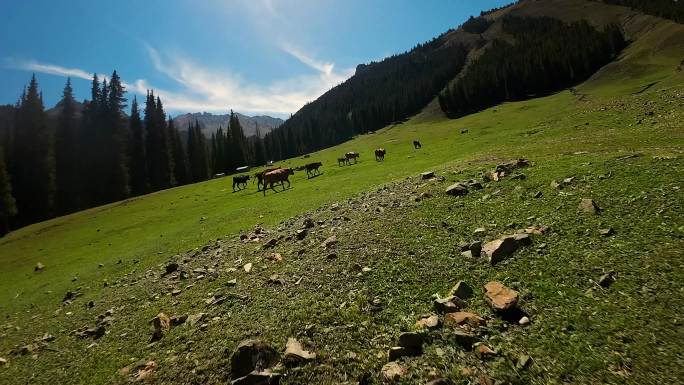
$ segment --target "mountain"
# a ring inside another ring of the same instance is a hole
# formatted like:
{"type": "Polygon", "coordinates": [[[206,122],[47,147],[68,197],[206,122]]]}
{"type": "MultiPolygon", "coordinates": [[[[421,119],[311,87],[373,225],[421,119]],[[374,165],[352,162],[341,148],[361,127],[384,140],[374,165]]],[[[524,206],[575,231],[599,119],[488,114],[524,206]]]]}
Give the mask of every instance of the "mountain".
{"type": "MultiPolygon", "coordinates": [[[[208,137],[213,133],[217,131],[219,127],[227,128],[230,114],[218,115],[204,112],[202,113],[189,113],[175,117],[174,120],[177,127],[181,130],[185,130],[189,124],[198,121],[203,133],[208,137]]],[[[245,134],[248,137],[256,135],[256,129],[258,125],[262,137],[285,122],[281,119],[263,115],[259,116],[248,116],[240,113],[236,113],[245,134]]]]}
{"type": "MultiPolygon", "coordinates": [[[[648,39],[653,28],[682,25],[664,19],[679,20],[684,3],[667,0],[642,1],[638,0],[520,0],[508,6],[488,11],[441,35],[406,52],[389,57],[379,62],[358,65],[354,76],[306,105],[264,139],[271,159],[285,159],[338,144],[360,134],[365,134],[419,115],[437,118],[462,116],[502,102],[520,100],[555,92],[579,84],[605,67],[630,67],[621,53],[648,39]]],[[[667,35],[662,37],[665,42],[680,40],[676,30],[666,29],[667,35]]]]}

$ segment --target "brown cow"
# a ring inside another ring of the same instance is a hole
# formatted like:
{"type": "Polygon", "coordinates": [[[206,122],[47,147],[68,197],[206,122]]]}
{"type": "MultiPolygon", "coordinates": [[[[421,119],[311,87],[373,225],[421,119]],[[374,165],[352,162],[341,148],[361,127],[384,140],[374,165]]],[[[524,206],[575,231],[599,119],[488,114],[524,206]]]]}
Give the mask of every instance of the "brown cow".
{"type": "Polygon", "coordinates": [[[376,161],[384,161],[384,157],[386,153],[386,150],[382,148],[375,150],[375,155],[376,161]]]}
{"type": "Polygon", "coordinates": [[[290,187],[289,175],[293,175],[294,171],[289,168],[281,168],[279,169],[268,172],[263,175],[263,195],[266,196],[266,189],[269,188],[275,192],[274,184],[280,183],[283,188],[283,192],[285,189],[284,182],[288,183],[287,189],[290,187]]]}
{"type": "Polygon", "coordinates": [[[257,191],[261,191],[261,188],[263,184],[265,186],[263,182],[263,178],[266,173],[280,169],[280,167],[272,167],[259,172],[258,172],[254,175],[257,182],[257,191]]]}
{"type": "Polygon", "coordinates": [[[345,157],[348,163],[353,159],[355,164],[356,164],[358,159],[360,156],[360,154],[356,152],[349,152],[345,154],[345,157]]]}

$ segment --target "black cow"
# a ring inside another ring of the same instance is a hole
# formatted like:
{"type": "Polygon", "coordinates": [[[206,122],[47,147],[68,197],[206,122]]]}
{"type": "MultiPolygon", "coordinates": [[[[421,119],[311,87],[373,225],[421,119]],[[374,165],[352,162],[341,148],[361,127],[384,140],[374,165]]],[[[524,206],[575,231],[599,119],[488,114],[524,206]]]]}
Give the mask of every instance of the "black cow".
{"type": "Polygon", "coordinates": [[[304,166],[307,174],[307,177],[310,178],[315,175],[320,174],[320,170],[318,169],[322,166],[322,162],[312,162],[314,163],[309,163],[304,166]]]}
{"type": "Polygon", "coordinates": [[[242,189],[246,189],[247,185],[247,181],[250,179],[250,175],[240,175],[238,176],[234,176],[233,179],[233,183],[232,187],[234,193],[236,190],[236,185],[238,189],[238,191],[242,189]]]}
{"type": "Polygon", "coordinates": [[[422,146],[420,142],[416,140],[414,140],[413,143],[415,149],[419,149],[423,147],[422,146]]]}

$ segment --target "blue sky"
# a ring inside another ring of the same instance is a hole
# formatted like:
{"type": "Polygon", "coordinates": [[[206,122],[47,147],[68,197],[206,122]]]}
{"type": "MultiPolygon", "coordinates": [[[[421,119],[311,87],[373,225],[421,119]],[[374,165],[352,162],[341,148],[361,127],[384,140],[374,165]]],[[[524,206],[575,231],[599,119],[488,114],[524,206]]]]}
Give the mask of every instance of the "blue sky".
{"type": "Polygon", "coordinates": [[[37,75],[46,105],[50,108],[58,101],[67,76],[72,76],[77,99],[88,97],[92,73],[110,74],[115,68],[127,84],[129,100],[151,88],[160,94],[168,113],[207,112],[224,113],[232,109],[249,114],[268,114],[285,117],[352,75],[356,65],[408,50],[416,44],[430,39],[483,10],[503,5],[510,0],[227,0],[148,0],[144,1],[54,0],[0,0],[0,104],[14,104],[33,71],[37,75]]]}

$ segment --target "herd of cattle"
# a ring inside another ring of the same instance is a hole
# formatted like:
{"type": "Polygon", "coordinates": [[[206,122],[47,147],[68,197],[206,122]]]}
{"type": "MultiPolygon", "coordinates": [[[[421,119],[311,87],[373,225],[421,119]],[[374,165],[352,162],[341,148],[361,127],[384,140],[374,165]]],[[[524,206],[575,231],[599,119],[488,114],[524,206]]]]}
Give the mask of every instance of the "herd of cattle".
{"type": "MultiPolygon", "coordinates": [[[[256,173],[253,180],[257,182],[257,191],[262,191],[265,197],[267,188],[276,191],[274,186],[281,185],[283,191],[290,187],[289,175],[294,175],[294,171],[306,171],[308,179],[320,175],[321,162],[312,162],[294,169],[277,167],[269,168],[256,173]],[[284,186],[287,182],[287,187],[284,186]]],[[[355,165],[360,157],[360,154],[352,151],[337,159],[338,166],[351,165],[352,160],[355,165]]],[[[248,182],[251,178],[250,175],[238,175],[233,177],[233,192],[237,190],[246,189],[248,182]]],[[[381,148],[375,150],[375,157],[376,161],[384,161],[386,150],[381,148]]],[[[417,141],[413,142],[415,149],[421,149],[421,144],[417,141]]]]}

